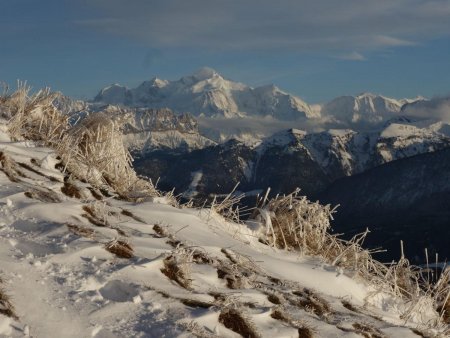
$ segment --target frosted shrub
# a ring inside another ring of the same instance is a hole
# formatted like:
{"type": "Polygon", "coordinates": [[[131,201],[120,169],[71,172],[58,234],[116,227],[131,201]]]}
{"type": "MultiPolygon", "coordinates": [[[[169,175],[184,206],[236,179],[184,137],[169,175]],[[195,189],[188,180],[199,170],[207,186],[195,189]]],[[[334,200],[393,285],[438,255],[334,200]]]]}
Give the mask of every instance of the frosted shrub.
{"type": "Polygon", "coordinates": [[[305,196],[298,196],[299,189],[286,196],[278,196],[270,200],[258,209],[259,215],[259,219],[262,220],[265,227],[264,235],[269,243],[276,247],[292,250],[295,249],[307,254],[317,254],[325,251],[325,247],[328,243],[328,231],[330,228],[330,220],[334,211],[329,205],[323,207],[321,204],[310,202],[305,196]]]}
{"type": "Polygon", "coordinates": [[[66,132],[63,136],[61,142],[57,145],[57,150],[61,157],[63,162],[68,170],[79,178],[84,180],[97,187],[108,186],[112,187],[116,192],[125,197],[134,198],[157,195],[156,190],[151,183],[138,178],[131,165],[132,160],[128,151],[123,144],[122,135],[119,123],[111,119],[104,113],[98,113],[87,117],[66,132]]]}
{"type": "Polygon", "coordinates": [[[48,88],[41,90],[34,94],[30,95],[30,88],[23,83],[19,83],[17,91],[8,95],[6,90],[0,100],[0,113],[2,117],[9,119],[8,125],[10,134],[13,139],[26,139],[36,141],[41,141],[47,145],[51,145],[59,140],[68,127],[68,117],[60,113],[53,103],[57,94],[51,92],[48,88]]]}

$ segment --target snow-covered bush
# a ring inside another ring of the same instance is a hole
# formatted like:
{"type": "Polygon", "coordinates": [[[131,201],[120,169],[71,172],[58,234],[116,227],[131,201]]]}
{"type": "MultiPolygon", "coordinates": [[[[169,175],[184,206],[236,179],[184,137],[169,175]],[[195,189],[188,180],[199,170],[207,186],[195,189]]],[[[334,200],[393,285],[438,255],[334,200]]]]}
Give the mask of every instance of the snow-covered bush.
{"type": "Polygon", "coordinates": [[[108,186],[112,187],[117,193],[127,198],[135,198],[159,195],[151,183],[138,178],[131,164],[132,159],[128,151],[123,144],[122,135],[120,128],[120,124],[116,121],[111,119],[104,113],[97,113],[87,117],[65,132],[56,148],[67,170],[75,176],[97,187],[108,186]]]}
{"type": "Polygon", "coordinates": [[[259,218],[265,226],[264,233],[265,238],[272,246],[292,250],[298,250],[305,254],[312,254],[314,255],[324,253],[328,248],[329,240],[328,232],[330,228],[330,222],[334,210],[329,205],[325,206],[318,203],[311,202],[304,196],[298,196],[298,189],[292,193],[284,196],[278,196],[265,202],[264,205],[257,209],[259,213],[259,218]]]}
{"type": "Polygon", "coordinates": [[[19,83],[17,91],[11,94],[5,92],[0,99],[0,115],[4,118],[9,119],[8,127],[10,134],[13,139],[26,139],[36,141],[40,141],[47,145],[51,145],[57,142],[68,127],[68,116],[62,114],[53,104],[56,94],[52,92],[47,88],[30,95],[30,87],[23,83],[19,83]]]}

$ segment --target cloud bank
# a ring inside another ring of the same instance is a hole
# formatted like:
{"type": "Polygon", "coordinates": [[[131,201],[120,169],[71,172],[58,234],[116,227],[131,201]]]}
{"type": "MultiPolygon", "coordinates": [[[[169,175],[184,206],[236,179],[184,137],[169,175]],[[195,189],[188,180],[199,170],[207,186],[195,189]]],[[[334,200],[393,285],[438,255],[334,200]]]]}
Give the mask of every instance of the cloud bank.
{"type": "Polygon", "coordinates": [[[405,106],[402,110],[402,114],[419,118],[433,119],[440,120],[446,122],[450,122],[450,96],[445,97],[437,97],[432,99],[428,101],[421,101],[411,104],[405,106]]]}

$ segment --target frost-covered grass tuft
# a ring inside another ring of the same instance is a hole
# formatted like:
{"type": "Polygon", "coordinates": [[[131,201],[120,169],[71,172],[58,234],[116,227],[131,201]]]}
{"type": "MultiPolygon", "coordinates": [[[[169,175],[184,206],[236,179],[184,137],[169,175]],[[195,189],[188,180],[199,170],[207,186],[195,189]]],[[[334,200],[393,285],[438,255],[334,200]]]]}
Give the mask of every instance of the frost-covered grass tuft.
{"type": "Polygon", "coordinates": [[[192,253],[189,249],[179,248],[173,251],[163,260],[164,267],[161,271],[171,280],[175,282],[182,287],[186,289],[190,289],[192,280],[191,277],[191,266],[193,259],[192,253]]]}
{"type": "Polygon", "coordinates": [[[0,151],[0,170],[4,172],[11,182],[15,182],[16,183],[20,181],[19,177],[23,177],[25,176],[22,172],[18,167],[16,162],[9,156],[5,153],[0,151]]]}
{"type": "Polygon", "coordinates": [[[129,259],[134,257],[134,251],[132,247],[127,241],[120,239],[114,239],[105,244],[105,249],[111,253],[116,255],[117,257],[129,259]]]}
{"type": "Polygon", "coordinates": [[[42,142],[46,145],[54,145],[60,140],[63,134],[68,128],[68,116],[61,113],[53,104],[57,94],[52,92],[47,88],[40,90],[34,94],[30,94],[30,87],[25,84],[19,82],[17,90],[13,93],[9,94],[6,89],[0,100],[0,115],[9,120],[9,132],[13,139],[25,139],[42,142]]]}
{"type": "Polygon", "coordinates": [[[260,338],[261,334],[257,330],[254,324],[250,320],[244,313],[243,310],[237,308],[231,307],[227,307],[222,310],[219,316],[219,320],[224,326],[233,331],[239,334],[243,337],[254,338],[260,338]]]}
{"type": "Polygon", "coordinates": [[[0,279],[0,314],[14,319],[18,320],[18,317],[15,311],[15,309],[12,303],[10,298],[7,294],[5,290],[2,285],[4,280],[0,279]]]}
{"type": "Polygon", "coordinates": [[[87,238],[92,239],[94,238],[95,232],[93,229],[78,225],[72,224],[66,224],[69,230],[69,231],[78,236],[87,238]]]}
{"type": "Polygon", "coordinates": [[[124,199],[136,200],[147,197],[159,195],[151,183],[138,178],[131,164],[132,159],[122,140],[122,134],[119,123],[101,112],[87,117],[66,132],[57,147],[57,151],[60,155],[67,170],[77,177],[88,182],[96,187],[110,187],[124,199]]]}

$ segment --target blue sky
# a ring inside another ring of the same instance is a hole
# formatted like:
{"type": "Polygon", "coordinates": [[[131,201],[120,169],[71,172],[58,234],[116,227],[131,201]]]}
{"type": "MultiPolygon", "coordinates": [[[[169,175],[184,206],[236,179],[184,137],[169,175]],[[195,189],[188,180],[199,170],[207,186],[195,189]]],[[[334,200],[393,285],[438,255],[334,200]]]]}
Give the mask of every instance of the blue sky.
{"type": "Polygon", "coordinates": [[[132,87],[155,76],[175,80],[204,66],[212,67],[228,78],[255,86],[271,83],[312,103],[326,101],[340,95],[351,95],[367,91],[395,97],[446,95],[450,93],[450,0],[317,0],[313,1],[291,0],[81,0],[1,0],[0,9],[0,80],[14,86],[17,79],[26,80],[35,88],[47,86],[78,98],[91,99],[100,88],[112,83],[121,83],[132,87]]]}

